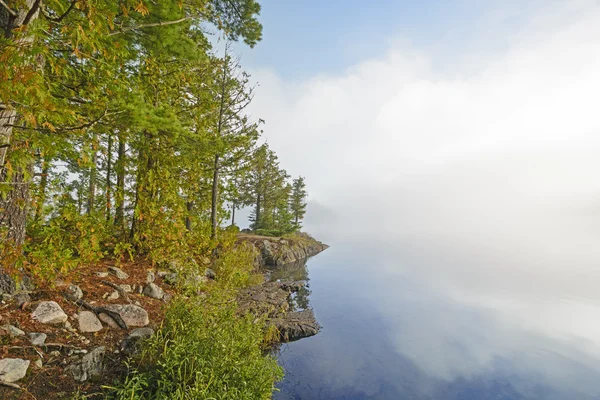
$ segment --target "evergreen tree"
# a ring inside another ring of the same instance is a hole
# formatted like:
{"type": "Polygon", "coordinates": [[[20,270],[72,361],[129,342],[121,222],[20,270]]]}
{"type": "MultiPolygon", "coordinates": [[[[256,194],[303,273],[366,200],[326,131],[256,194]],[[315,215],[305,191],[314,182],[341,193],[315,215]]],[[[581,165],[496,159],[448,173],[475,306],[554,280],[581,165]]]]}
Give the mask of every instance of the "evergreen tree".
{"type": "Polygon", "coordinates": [[[294,218],[294,224],[296,229],[300,229],[301,225],[301,221],[304,217],[306,210],[306,201],[307,195],[305,182],[303,177],[301,176],[293,180],[292,187],[292,191],[290,199],[290,208],[294,218]]]}

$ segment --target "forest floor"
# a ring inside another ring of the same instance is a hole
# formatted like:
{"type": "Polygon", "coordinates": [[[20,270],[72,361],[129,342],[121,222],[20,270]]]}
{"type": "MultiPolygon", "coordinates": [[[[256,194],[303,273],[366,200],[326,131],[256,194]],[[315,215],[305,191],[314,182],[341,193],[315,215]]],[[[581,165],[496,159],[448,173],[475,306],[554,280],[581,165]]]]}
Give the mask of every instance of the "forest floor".
{"type": "MultiPolygon", "coordinates": [[[[149,320],[148,327],[155,329],[159,327],[163,317],[166,304],[163,300],[152,298],[139,293],[139,288],[146,285],[148,271],[155,271],[149,262],[142,260],[135,262],[122,263],[119,268],[129,276],[122,280],[107,271],[109,267],[115,267],[114,263],[104,262],[79,268],[69,276],[68,280],[60,280],[52,287],[39,287],[30,295],[31,300],[20,305],[14,300],[5,298],[0,305],[0,327],[10,325],[23,331],[25,335],[13,335],[0,328],[0,359],[9,358],[18,358],[31,361],[27,377],[17,382],[19,388],[0,386],[0,399],[69,399],[78,391],[89,393],[97,392],[101,399],[101,384],[108,384],[117,379],[124,373],[120,346],[123,340],[132,329],[112,328],[105,323],[100,331],[91,333],[78,332],[77,316],[84,308],[67,299],[64,294],[71,285],[76,285],[82,290],[84,301],[95,306],[101,306],[132,303],[146,310],[149,320]],[[102,374],[89,381],[80,384],[74,380],[65,367],[77,360],[84,352],[88,353],[99,346],[104,346],[106,350],[105,362],[110,368],[104,368],[102,374]],[[44,324],[32,318],[32,311],[42,301],[54,301],[59,305],[68,317],[67,324],[44,324]],[[116,292],[114,288],[102,282],[109,282],[115,285],[129,285],[133,290],[127,294],[129,302],[121,296],[111,299],[107,297],[116,292]],[[48,335],[44,345],[33,346],[28,337],[29,333],[43,333],[48,335]]],[[[171,296],[175,290],[157,275],[155,283],[171,296]]]]}

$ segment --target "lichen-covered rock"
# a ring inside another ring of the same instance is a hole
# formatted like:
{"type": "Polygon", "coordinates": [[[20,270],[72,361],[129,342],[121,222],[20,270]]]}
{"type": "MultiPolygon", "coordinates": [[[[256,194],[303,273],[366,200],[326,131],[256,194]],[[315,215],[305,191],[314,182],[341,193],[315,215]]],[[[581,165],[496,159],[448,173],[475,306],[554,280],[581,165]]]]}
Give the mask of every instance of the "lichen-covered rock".
{"type": "Polygon", "coordinates": [[[298,312],[290,308],[291,293],[296,293],[305,287],[305,283],[300,281],[293,281],[291,282],[267,282],[263,284],[244,289],[239,292],[237,300],[240,313],[244,314],[251,313],[259,317],[266,317],[266,321],[268,325],[275,326],[280,333],[280,340],[286,342],[314,335],[319,332],[320,326],[317,322],[313,312],[309,308],[298,312]]]}
{"type": "Polygon", "coordinates": [[[18,328],[12,325],[2,325],[4,326],[0,327],[2,329],[12,336],[21,336],[25,335],[25,332],[18,328]]]}
{"type": "MultiPolygon", "coordinates": [[[[105,308],[111,311],[118,313],[128,327],[141,327],[145,326],[149,324],[149,317],[147,311],[141,307],[131,304],[120,305],[116,304],[117,305],[107,305],[105,308]]],[[[99,314],[104,322],[103,316],[106,316],[106,314],[99,314]]],[[[113,319],[107,316],[111,320],[113,319]]]]}
{"type": "Polygon", "coordinates": [[[146,275],[146,283],[152,283],[155,281],[156,277],[155,273],[153,271],[149,270],[146,275]]]}
{"type": "Polygon", "coordinates": [[[67,315],[57,303],[53,301],[44,301],[40,302],[32,314],[32,318],[42,323],[47,324],[61,324],[67,321],[68,317],[67,315]]]}
{"type": "Polygon", "coordinates": [[[259,267],[264,266],[281,266],[299,261],[315,255],[329,247],[318,241],[307,234],[303,233],[297,233],[284,239],[274,237],[270,237],[251,235],[240,235],[239,240],[243,242],[249,242],[254,247],[255,261],[255,265],[259,267]]]}
{"type": "Polygon", "coordinates": [[[154,334],[154,330],[147,327],[142,327],[134,330],[125,338],[121,344],[120,348],[123,353],[127,355],[131,355],[139,351],[141,341],[150,337],[154,334]]]}
{"type": "Polygon", "coordinates": [[[16,290],[16,285],[14,279],[9,275],[5,273],[0,273],[0,294],[11,294],[15,292],[16,290]]]}
{"type": "Polygon", "coordinates": [[[69,299],[74,300],[78,300],[82,298],[83,298],[83,293],[80,287],[76,285],[71,285],[67,288],[66,293],[66,295],[69,299]]]}
{"type": "Polygon", "coordinates": [[[93,312],[89,311],[81,311],[78,316],[78,323],[79,331],[87,333],[97,332],[101,330],[103,326],[97,316],[93,312]]]}
{"type": "Polygon", "coordinates": [[[47,339],[47,335],[44,333],[29,333],[28,336],[32,345],[37,346],[43,345],[47,339]]]}
{"type": "Polygon", "coordinates": [[[0,360],[0,381],[7,383],[12,383],[24,378],[30,365],[30,361],[21,359],[6,358],[0,360]]]}
{"type": "Polygon", "coordinates": [[[93,377],[101,375],[103,368],[103,361],[106,350],[105,346],[101,346],[96,348],[88,354],[85,355],[79,360],[67,367],[66,371],[70,372],[75,380],[79,382],[84,382],[93,377]]]}
{"type": "Polygon", "coordinates": [[[130,276],[119,268],[115,267],[108,267],[108,271],[119,279],[128,279],[129,277],[130,276]]]}
{"type": "Polygon", "coordinates": [[[150,283],[144,287],[143,294],[146,296],[157,299],[162,299],[164,296],[164,292],[159,286],[154,283],[150,283]]]}

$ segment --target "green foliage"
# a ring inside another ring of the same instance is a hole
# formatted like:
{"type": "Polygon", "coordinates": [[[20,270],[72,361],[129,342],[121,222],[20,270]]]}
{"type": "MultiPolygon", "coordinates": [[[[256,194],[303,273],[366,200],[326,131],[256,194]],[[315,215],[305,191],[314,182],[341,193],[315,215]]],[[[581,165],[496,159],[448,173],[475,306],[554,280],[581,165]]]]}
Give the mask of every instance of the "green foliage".
{"type": "Polygon", "coordinates": [[[71,206],[62,209],[60,214],[48,222],[32,228],[34,240],[28,242],[25,249],[30,262],[30,272],[36,277],[49,280],[60,274],[65,275],[78,265],[96,262],[104,257],[103,245],[107,238],[106,226],[103,220],[96,215],[81,215],[71,206]]]}
{"type": "Polygon", "coordinates": [[[265,336],[264,325],[253,321],[252,316],[238,317],[234,304],[223,304],[216,295],[208,302],[180,299],[170,305],[161,329],[149,340],[141,358],[132,364],[123,384],[113,389],[114,399],[124,399],[228,399],[245,400],[270,399],[274,388],[273,383],[282,377],[282,370],[272,357],[263,355],[262,348],[265,336]]]}
{"type": "Polygon", "coordinates": [[[304,217],[306,210],[306,200],[307,194],[306,189],[306,185],[303,177],[299,177],[294,179],[292,185],[292,192],[290,198],[290,209],[294,216],[294,224],[297,229],[301,227],[300,223],[304,217]]]}

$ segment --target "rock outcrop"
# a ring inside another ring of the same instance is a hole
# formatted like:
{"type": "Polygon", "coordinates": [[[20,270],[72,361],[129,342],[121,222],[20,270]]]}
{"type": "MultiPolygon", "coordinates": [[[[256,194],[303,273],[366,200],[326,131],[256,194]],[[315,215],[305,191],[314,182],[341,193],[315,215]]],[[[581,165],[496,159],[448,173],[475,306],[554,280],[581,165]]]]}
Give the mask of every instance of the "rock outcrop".
{"type": "Polygon", "coordinates": [[[297,233],[284,238],[276,237],[259,236],[248,234],[240,234],[238,239],[242,242],[247,242],[252,244],[255,249],[255,264],[257,267],[270,266],[280,266],[304,260],[317,254],[328,248],[328,246],[305,233],[297,233]]]}
{"type": "Polygon", "coordinates": [[[79,382],[84,382],[91,378],[98,376],[102,373],[103,367],[103,361],[106,350],[106,348],[102,346],[96,348],[88,354],[84,355],[80,360],[70,365],[66,370],[71,373],[74,379],[79,382]]]}
{"type": "Polygon", "coordinates": [[[321,328],[316,319],[312,310],[308,309],[297,311],[293,309],[291,295],[296,293],[304,287],[304,282],[265,282],[267,283],[241,290],[238,296],[238,302],[240,313],[251,313],[259,317],[266,317],[267,325],[273,326],[278,330],[281,342],[287,342],[292,341],[317,334],[321,328]]]}

